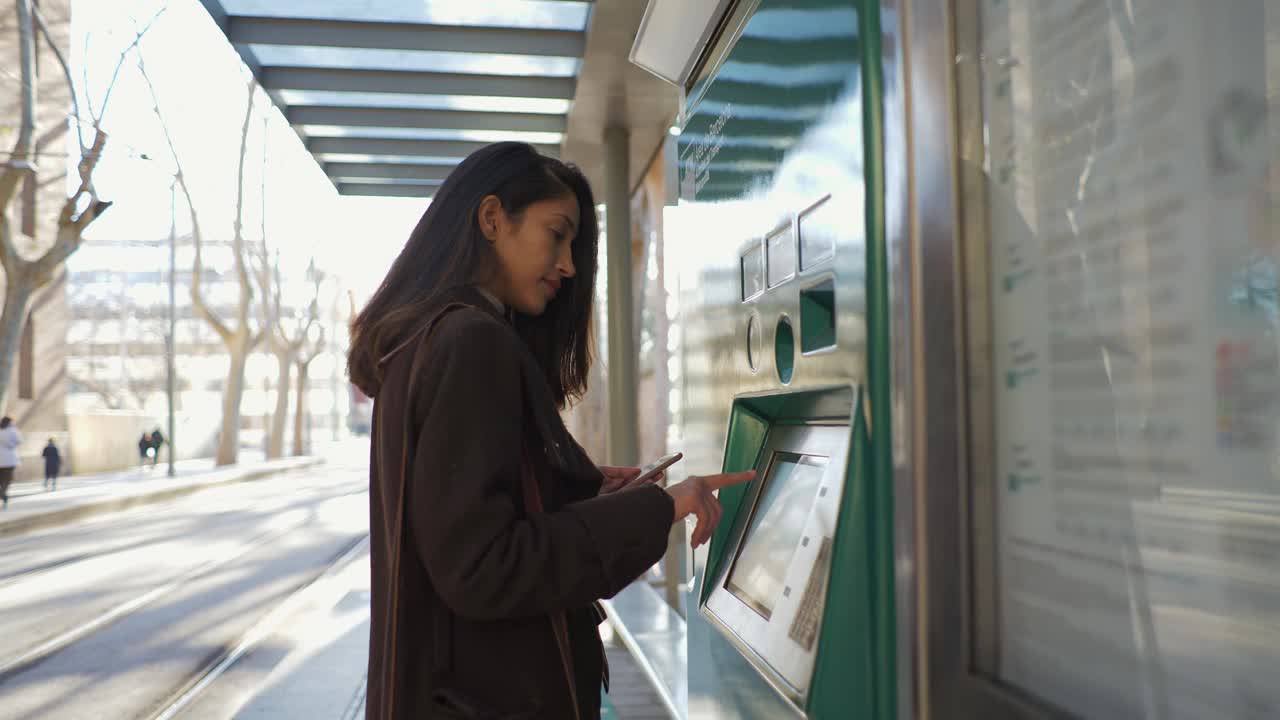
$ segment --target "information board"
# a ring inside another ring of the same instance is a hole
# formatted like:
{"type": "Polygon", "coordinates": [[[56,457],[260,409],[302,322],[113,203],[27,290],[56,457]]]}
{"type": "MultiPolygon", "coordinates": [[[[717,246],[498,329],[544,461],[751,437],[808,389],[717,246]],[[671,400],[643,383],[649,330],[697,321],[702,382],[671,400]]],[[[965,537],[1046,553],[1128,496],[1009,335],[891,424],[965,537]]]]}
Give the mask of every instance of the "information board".
{"type": "Polygon", "coordinates": [[[1079,1],[982,0],[980,58],[985,130],[996,467],[998,674],[1001,680],[1084,718],[1280,718],[1280,323],[1276,287],[1280,248],[1280,4],[1258,0],[1207,3],[1196,0],[1079,1]]]}

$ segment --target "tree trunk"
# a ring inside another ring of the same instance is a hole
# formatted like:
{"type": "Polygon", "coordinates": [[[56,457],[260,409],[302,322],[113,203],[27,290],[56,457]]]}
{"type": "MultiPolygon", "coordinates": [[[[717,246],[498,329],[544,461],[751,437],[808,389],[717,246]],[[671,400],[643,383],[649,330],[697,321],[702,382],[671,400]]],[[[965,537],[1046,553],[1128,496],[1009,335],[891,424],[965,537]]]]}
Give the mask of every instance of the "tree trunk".
{"type": "Polygon", "coordinates": [[[274,459],[283,457],[290,385],[293,360],[289,354],[277,352],[276,356],[278,363],[279,373],[276,388],[276,399],[274,412],[272,416],[267,447],[267,459],[274,459]]]}
{"type": "Polygon", "coordinates": [[[3,309],[0,313],[0,409],[7,409],[8,392],[14,369],[14,362],[17,356],[30,302],[35,289],[32,283],[24,274],[13,273],[6,280],[3,309]]]}
{"type": "Polygon", "coordinates": [[[309,363],[297,362],[296,367],[297,373],[295,395],[295,421],[293,439],[293,456],[302,456],[307,448],[304,447],[304,436],[305,430],[309,424],[307,414],[306,394],[307,388],[309,363]]]}
{"type": "Polygon", "coordinates": [[[246,364],[251,347],[247,331],[243,330],[235,334],[228,346],[230,353],[230,361],[227,378],[224,388],[222,412],[222,422],[216,459],[216,466],[232,465],[238,461],[239,435],[241,420],[241,404],[244,388],[246,364]]]}

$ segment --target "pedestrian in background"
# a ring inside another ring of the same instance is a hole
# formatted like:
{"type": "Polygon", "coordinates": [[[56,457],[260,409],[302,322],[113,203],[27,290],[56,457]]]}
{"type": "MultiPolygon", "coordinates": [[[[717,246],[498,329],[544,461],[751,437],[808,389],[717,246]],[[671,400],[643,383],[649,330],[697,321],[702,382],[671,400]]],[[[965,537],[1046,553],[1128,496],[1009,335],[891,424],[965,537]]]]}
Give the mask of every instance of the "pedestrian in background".
{"type": "Polygon", "coordinates": [[[7,507],[8,499],[8,489],[14,478],[15,471],[20,463],[17,448],[22,444],[22,436],[9,416],[0,418],[0,503],[0,507],[7,507]]]}
{"type": "Polygon", "coordinates": [[[138,442],[138,446],[140,457],[140,465],[144,467],[147,465],[151,454],[152,444],[150,433],[143,432],[138,442]]]}
{"type": "Polygon", "coordinates": [[[166,443],[166,438],[158,427],[150,434],[150,445],[152,452],[152,462],[153,466],[158,463],[159,455],[161,449],[166,443]]]}
{"type": "Polygon", "coordinates": [[[44,459],[45,469],[45,475],[44,488],[47,490],[56,490],[56,482],[60,471],[61,459],[59,450],[56,445],[55,438],[50,437],[48,443],[42,453],[44,459]]]}

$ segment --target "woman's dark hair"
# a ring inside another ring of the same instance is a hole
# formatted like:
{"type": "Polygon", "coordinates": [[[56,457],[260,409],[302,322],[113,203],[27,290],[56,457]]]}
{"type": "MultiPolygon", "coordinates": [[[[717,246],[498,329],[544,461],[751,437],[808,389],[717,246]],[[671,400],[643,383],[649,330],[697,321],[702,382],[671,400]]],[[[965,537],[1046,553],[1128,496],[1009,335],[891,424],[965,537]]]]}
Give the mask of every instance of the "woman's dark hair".
{"type": "Polygon", "coordinates": [[[5,429],[9,427],[12,423],[11,417],[5,416],[0,418],[0,429],[5,429]]]}
{"type": "Polygon", "coordinates": [[[503,142],[490,145],[472,153],[453,170],[437,192],[377,291],[351,324],[351,347],[347,363],[351,381],[369,397],[376,397],[383,380],[379,361],[420,327],[443,292],[475,282],[496,267],[497,255],[479,227],[478,210],[483,198],[496,195],[507,214],[518,217],[530,204],[571,194],[576,197],[580,210],[579,228],[571,252],[576,271],[539,317],[516,316],[514,324],[545,375],[560,408],[585,393],[592,356],[591,323],[599,232],[593,196],[585,176],[574,166],[540,154],[526,143],[503,142]]]}

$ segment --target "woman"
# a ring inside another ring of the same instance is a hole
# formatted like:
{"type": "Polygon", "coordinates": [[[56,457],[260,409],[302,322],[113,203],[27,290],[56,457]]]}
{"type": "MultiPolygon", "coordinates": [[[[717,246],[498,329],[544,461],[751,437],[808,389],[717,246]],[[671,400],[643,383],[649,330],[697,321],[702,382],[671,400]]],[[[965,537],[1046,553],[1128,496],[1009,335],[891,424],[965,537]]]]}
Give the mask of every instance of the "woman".
{"type": "Polygon", "coordinates": [[[18,449],[22,442],[22,436],[9,416],[0,418],[0,507],[7,508],[8,498],[8,489],[13,480],[16,469],[20,464],[18,449]]]}
{"type": "Polygon", "coordinates": [[[694,546],[708,540],[721,512],[713,490],[754,476],[750,473],[690,478],[665,490],[654,484],[632,487],[633,469],[597,468],[563,426],[558,411],[586,390],[598,231],[591,190],[581,172],[519,143],[499,143],[474,152],[455,169],[437,193],[377,292],[351,326],[350,378],[375,401],[371,457],[372,607],[367,718],[598,718],[605,659],[596,627],[601,618],[594,601],[615,594],[662,557],[672,523],[695,514],[694,546]]]}

